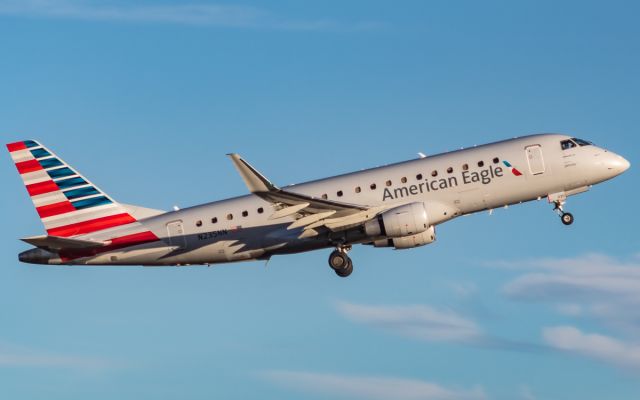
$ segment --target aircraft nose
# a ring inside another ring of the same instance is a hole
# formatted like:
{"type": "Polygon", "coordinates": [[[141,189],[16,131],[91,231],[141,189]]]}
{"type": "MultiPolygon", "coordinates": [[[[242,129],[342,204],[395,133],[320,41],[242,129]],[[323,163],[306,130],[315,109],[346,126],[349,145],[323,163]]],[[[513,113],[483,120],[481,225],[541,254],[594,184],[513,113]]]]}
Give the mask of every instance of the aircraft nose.
{"type": "Polygon", "coordinates": [[[630,162],[622,157],[621,156],[622,164],[622,173],[630,168],[630,162]]]}
{"type": "Polygon", "coordinates": [[[616,154],[612,154],[612,156],[607,164],[607,168],[617,174],[621,174],[630,168],[630,162],[621,156],[616,154]]]}

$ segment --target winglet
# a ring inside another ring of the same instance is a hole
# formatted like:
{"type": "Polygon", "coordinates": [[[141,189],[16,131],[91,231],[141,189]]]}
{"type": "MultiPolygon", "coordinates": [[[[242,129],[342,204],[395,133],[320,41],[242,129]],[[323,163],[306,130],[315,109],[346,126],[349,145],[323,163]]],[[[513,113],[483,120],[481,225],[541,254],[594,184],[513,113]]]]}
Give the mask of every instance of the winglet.
{"type": "Polygon", "coordinates": [[[239,155],[235,153],[230,154],[227,154],[231,159],[235,167],[238,171],[251,193],[262,192],[267,192],[279,189],[248,163],[239,155]]]}

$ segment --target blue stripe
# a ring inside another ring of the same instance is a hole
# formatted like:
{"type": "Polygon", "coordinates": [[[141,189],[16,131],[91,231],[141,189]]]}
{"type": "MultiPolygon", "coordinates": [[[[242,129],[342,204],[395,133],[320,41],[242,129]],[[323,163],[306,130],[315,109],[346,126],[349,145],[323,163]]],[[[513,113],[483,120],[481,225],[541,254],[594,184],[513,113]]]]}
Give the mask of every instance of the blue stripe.
{"type": "Polygon", "coordinates": [[[100,192],[93,187],[85,187],[77,189],[71,190],[64,192],[65,196],[70,200],[71,200],[86,196],[100,194],[100,192]]]}
{"type": "Polygon", "coordinates": [[[112,203],[111,201],[104,196],[83,200],[81,200],[74,202],[72,202],[72,205],[77,209],[83,209],[98,206],[112,203]]]}
{"type": "Polygon", "coordinates": [[[511,164],[508,162],[503,160],[503,162],[505,165],[506,166],[510,168],[511,168],[511,164]]]}
{"type": "Polygon", "coordinates": [[[47,171],[47,172],[52,179],[54,179],[68,176],[76,174],[70,168],[64,167],[65,168],[61,168],[47,171]]]}
{"type": "Polygon", "coordinates": [[[63,164],[61,161],[55,158],[50,158],[48,159],[44,159],[39,161],[40,165],[45,169],[51,168],[53,167],[62,166],[63,164]]]}
{"type": "Polygon", "coordinates": [[[89,183],[85,181],[85,180],[79,177],[73,177],[75,178],[70,178],[57,181],[56,182],[56,183],[60,189],[68,189],[74,187],[84,185],[89,183]]]}
{"type": "Polygon", "coordinates": [[[32,155],[36,158],[40,158],[48,156],[52,155],[48,152],[48,151],[42,148],[37,148],[39,149],[35,149],[31,150],[32,155]]]}
{"type": "Polygon", "coordinates": [[[23,142],[27,148],[35,147],[39,144],[32,140],[27,140],[23,142]]]}

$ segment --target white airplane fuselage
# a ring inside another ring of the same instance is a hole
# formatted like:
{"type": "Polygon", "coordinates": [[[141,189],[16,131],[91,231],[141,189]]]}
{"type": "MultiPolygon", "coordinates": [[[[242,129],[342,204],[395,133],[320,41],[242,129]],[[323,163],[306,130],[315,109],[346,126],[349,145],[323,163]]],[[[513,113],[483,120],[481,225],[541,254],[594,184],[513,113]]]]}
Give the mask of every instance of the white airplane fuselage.
{"type": "MultiPolygon", "coordinates": [[[[572,139],[569,135],[543,134],[512,139],[289,186],[282,190],[318,199],[363,206],[369,210],[368,220],[375,219],[377,214],[401,205],[417,203],[425,208],[429,223],[427,234],[433,236],[435,226],[462,215],[543,198],[562,208],[566,197],[586,191],[591,186],[615,177],[629,168],[629,163],[620,156],[597,146],[574,141],[572,146],[560,144],[572,139]]],[[[426,244],[435,238],[421,239],[409,234],[402,244],[361,222],[334,230],[327,225],[320,227],[312,237],[302,234],[311,225],[289,228],[304,215],[300,212],[274,219],[274,214],[285,206],[252,194],[137,219],[157,240],[117,245],[113,239],[133,233],[129,225],[118,226],[72,237],[73,239],[110,243],[100,248],[60,251],[33,249],[20,254],[20,261],[33,263],[81,265],[144,265],[151,266],[209,264],[269,258],[274,255],[301,252],[324,248],[349,249],[351,245],[362,243],[403,248],[426,244]]]]}

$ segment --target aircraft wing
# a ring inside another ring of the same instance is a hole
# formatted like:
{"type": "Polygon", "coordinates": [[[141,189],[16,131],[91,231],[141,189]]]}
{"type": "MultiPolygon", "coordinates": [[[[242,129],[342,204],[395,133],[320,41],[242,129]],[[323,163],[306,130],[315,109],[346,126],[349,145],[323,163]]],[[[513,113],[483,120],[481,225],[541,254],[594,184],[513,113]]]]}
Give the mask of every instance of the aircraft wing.
{"type": "Polygon", "coordinates": [[[47,250],[59,250],[63,249],[68,250],[85,249],[102,247],[111,243],[108,240],[107,242],[76,239],[46,235],[41,236],[36,236],[20,239],[23,241],[39,248],[47,250]]]}
{"type": "Polygon", "coordinates": [[[364,205],[353,204],[318,198],[282,189],[272,183],[239,155],[232,152],[229,156],[251,193],[256,195],[273,204],[277,210],[270,217],[270,219],[277,219],[294,215],[297,220],[287,228],[291,229],[305,227],[300,237],[310,237],[318,234],[316,228],[325,227],[333,231],[346,229],[363,223],[372,218],[385,207],[371,207],[364,205]]]}

